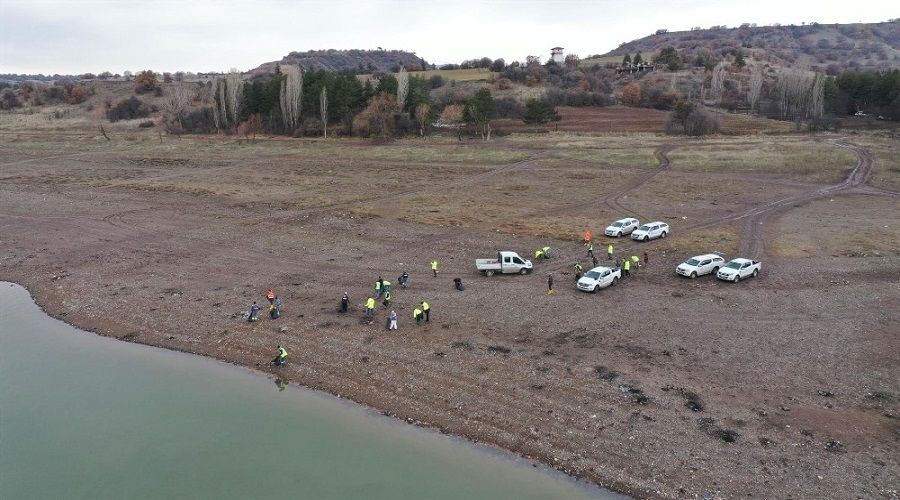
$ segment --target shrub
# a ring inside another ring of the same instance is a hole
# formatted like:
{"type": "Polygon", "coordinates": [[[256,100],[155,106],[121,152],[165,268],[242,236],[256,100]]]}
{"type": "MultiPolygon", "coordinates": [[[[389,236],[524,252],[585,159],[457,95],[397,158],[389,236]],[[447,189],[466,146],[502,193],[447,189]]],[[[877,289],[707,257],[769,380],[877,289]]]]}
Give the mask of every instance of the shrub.
{"type": "Polygon", "coordinates": [[[529,99],[526,103],[526,109],[522,120],[527,124],[545,124],[553,121],[555,122],[560,120],[560,117],[553,105],[547,99],[529,99]]]}
{"type": "Polygon", "coordinates": [[[636,82],[631,82],[624,87],[623,90],[622,100],[626,105],[635,106],[639,105],[641,102],[641,89],[640,85],[636,82]]]}
{"type": "Polygon", "coordinates": [[[4,110],[8,110],[20,107],[23,105],[16,95],[15,92],[8,88],[5,88],[0,95],[0,109],[4,110]]]}
{"type": "Polygon", "coordinates": [[[682,134],[697,137],[719,132],[719,124],[718,119],[704,108],[698,107],[691,103],[678,103],[675,109],[670,115],[667,121],[665,128],[666,133],[671,134],[682,134]]]}
{"type": "Polygon", "coordinates": [[[120,101],[114,105],[111,105],[107,111],[107,118],[112,122],[131,119],[149,117],[151,109],[137,97],[133,97],[120,101]]]}
{"type": "Polygon", "coordinates": [[[204,107],[189,112],[184,115],[181,120],[182,130],[187,133],[210,134],[216,131],[214,112],[211,107],[204,107]]]}
{"type": "Polygon", "coordinates": [[[138,125],[139,128],[151,128],[155,126],[155,122],[151,120],[147,120],[140,123],[138,125]]]}
{"type": "Polygon", "coordinates": [[[511,97],[502,97],[494,100],[495,111],[497,118],[520,118],[523,113],[523,108],[518,99],[511,97]]]}

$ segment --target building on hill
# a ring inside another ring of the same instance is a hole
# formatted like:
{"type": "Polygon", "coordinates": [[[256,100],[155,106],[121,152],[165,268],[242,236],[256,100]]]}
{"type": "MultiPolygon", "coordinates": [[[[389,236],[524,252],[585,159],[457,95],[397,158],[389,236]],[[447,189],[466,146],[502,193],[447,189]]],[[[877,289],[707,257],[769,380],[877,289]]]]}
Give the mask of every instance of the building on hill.
{"type": "Polygon", "coordinates": [[[564,48],[560,47],[555,47],[551,49],[551,56],[550,60],[558,64],[564,64],[565,60],[564,52],[564,48]]]}

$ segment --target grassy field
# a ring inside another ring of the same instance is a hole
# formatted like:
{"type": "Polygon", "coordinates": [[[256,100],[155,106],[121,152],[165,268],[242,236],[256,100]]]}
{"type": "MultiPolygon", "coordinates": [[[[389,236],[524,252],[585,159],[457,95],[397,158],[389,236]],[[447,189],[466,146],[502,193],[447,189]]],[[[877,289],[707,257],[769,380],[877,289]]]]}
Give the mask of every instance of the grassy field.
{"type": "Polygon", "coordinates": [[[499,74],[492,72],[488,69],[484,68],[474,68],[472,69],[440,70],[433,70],[410,72],[410,75],[421,78],[430,78],[436,75],[448,80],[465,81],[482,81],[489,80],[499,74]]]}

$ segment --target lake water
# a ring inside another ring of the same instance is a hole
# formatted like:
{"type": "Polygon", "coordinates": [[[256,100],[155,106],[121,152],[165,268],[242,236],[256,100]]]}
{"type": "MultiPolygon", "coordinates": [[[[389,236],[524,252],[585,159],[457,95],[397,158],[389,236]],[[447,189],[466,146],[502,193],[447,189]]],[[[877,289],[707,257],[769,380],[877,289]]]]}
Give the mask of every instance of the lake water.
{"type": "Polygon", "coordinates": [[[209,359],[103,338],[72,327],[43,314],[23,287],[0,281],[0,499],[204,498],[419,499],[536,499],[625,498],[578,482],[508,454],[398,422],[354,404],[317,392],[290,387],[282,391],[267,377],[209,359]]]}

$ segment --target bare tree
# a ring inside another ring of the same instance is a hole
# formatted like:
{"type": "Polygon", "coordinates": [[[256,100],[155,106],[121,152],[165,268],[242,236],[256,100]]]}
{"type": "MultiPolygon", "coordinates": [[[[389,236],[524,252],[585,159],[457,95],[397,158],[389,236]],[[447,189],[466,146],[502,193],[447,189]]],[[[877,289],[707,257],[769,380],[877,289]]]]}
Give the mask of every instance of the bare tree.
{"type": "Polygon", "coordinates": [[[171,89],[164,100],[162,105],[163,115],[163,122],[167,131],[171,133],[180,133],[183,129],[182,120],[192,100],[191,92],[182,84],[176,84],[171,89]]]}
{"type": "Polygon", "coordinates": [[[284,82],[282,82],[280,94],[280,105],[282,118],[285,129],[291,132],[295,132],[300,124],[302,105],[303,74],[301,68],[294,66],[285,66],[280,69],[285,76],[284,82]]]}
{"type": "Polygon", "coordinates": [[[328,110],[328,103],[327,88],[323,85],[320,95],[320,116],[322,121],[323,131],[323,137],[327,138],[328,110]]]}
{"type": "Polygon", "coordinates": [[[430,106],[425,103],[420,103],[415,109],[415,119],[419,125],[420,131],[420,136],[424,137],[426,128],[428,123],[428,119],[430,114],[430,106]]]}
{"type": "Polygon", "coordinates": [[[216,84],[214,114],[214,121],[217,129],[229,129],[238,125],[243,95],[243,82],[240,73],[231,73],[224,77],[217,80],[216,84]]]}
{"type": "Polygon", "coordinates": [[[821,73],[794,69],[784,69],[779,76],[778,89],[780,114],[782,119],[800,122],[804,120],[816,119],[822,117],[824,110],[824,77],[821,73]]]}
{"type": "Polygon", "coordinates": [[[751,112],[758,110],[758,106],[763,80],[762,67],[758,64],[752,65],[750,70],[749,87],[747,97],[751,112]]]}
{"type": "Polygon", "coordinates": [[[461,141],[461,130],[464,114],[464,109],[462,105],[458,104],[453,104],[445,107],[440,116],[438,122],[440,126],[456,129],[458,138],[461,141]]]}
{"type": "Polygon", "coordinates": [[[725,76],[725,68],[727,64],[725,61],[721,61],[713,68],[710,84],[710,96],[716,104],[720,103],[724,92],[725,76]]]}
{"type": "Polygon", "coordinates": [[[401,111],[405,105],[405,102],[408,94],[409,86],[409,77],[408,73],[405,68],[401,67],[397,75],[397,98],[401,111]]]}

